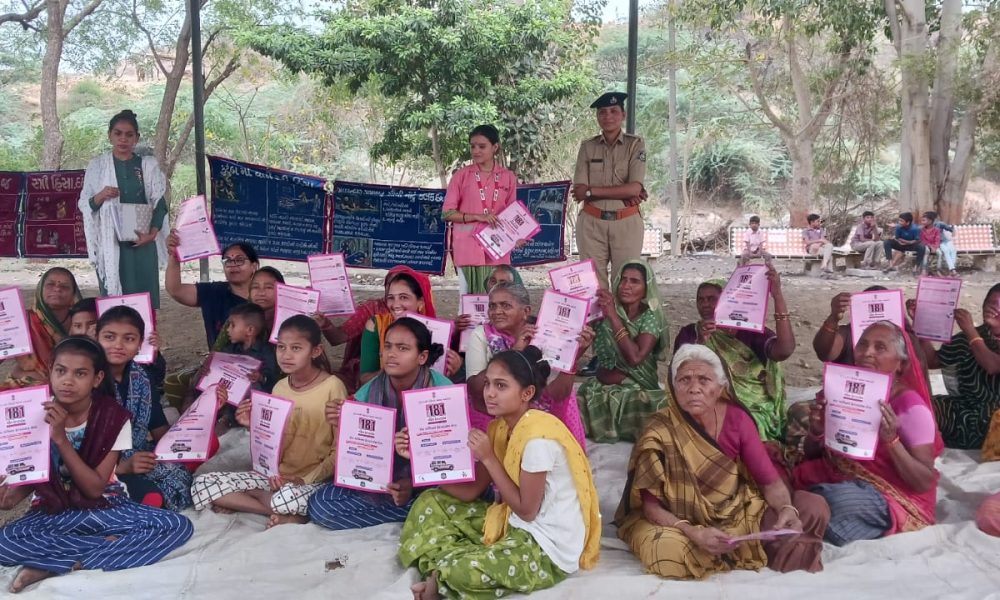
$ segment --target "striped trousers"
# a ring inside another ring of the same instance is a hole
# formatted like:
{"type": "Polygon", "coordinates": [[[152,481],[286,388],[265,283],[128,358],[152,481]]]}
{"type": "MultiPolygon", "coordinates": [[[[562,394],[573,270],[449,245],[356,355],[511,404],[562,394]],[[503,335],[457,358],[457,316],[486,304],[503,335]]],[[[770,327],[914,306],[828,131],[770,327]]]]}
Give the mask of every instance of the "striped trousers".
{"type": "Polygon", "coordinates": [[[188,541],[193,533],[193,526],[187,518],[170,511],[144,506],[119,496],[108,497],[110,508],[87,510],[70,510],[52,515],[36,510],[0,529],[0,566],[24,566],[61,574],[68,572],[77,566],[83,569],[120,570],[153,564],[188,541]]]}
{"type": "MultiPolygon", "coordinates": [[[[197,476],[192,483],[191,494],[195,510],[203,510],[211,506],[214,501],[226,495],[237,492],[247,492],[257,490],[270,490],[270,484],[268,478],[255,472],[214,472],[197,476]]],[[[307,500],[320,486],[316,484],[297,485],[289,483],[284,485],[271,496],[270,508],[274,514],[306,516],[307,512],[307,500]]]]}
{"type": "Polygon", "coordinates": [[[402,506],[397,506],[389,494],[367,492],[339,487],[329,483],[319,488],[310,498],[308,504],[308,514],[311,521],[328,529],[339,530],[364,528],[388,523],[405,521],[414,498],[402,506]]]}
{"type": "Polygon", "coordinates": [[[820,484],[812,487],[809,491],[822,497],[826,500],[830,510],[830,518],[824,537],[827,542],[837,546],[843,546],[853,541],[877,539],[893,526],[888,504],[885,498],[873,485],[861,480],[851,480],[837,483],[820,484]]]}

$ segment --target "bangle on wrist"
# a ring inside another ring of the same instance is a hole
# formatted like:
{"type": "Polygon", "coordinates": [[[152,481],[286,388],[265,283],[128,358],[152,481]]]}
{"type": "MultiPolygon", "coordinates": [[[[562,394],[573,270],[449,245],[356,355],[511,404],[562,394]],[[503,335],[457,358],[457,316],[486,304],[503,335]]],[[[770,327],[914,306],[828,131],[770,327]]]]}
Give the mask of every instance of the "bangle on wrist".
{"type": "Polygon", "coordinates": [[[981,342],[985,345],[985,341],[982,337],[977,335],[977,336],[973,338],[969,341],[969,345],[970,347],[976,342],[981,342]]]}
{"type": "Polygon", "coordinates": [[[790,312],[774,312],[774,319],[777,323],[777,321],[786,321],[790,320],[790,312]]]}
{"type": "Polygon", "coordinates": [[[679,528],[681,524],[685,524],[691,525],[690,521],[685,519],[677,519],[672,526],[674,528],[679,528]]]}
{"type": "Polygon", "coordinates": [[[779,512],[782,510],[789,509],[791,510],[795,513],[796,517],[800,517],[800,513],[798,509],[794,506],[790,504],[787,504],[780,507],[779,512]]]}

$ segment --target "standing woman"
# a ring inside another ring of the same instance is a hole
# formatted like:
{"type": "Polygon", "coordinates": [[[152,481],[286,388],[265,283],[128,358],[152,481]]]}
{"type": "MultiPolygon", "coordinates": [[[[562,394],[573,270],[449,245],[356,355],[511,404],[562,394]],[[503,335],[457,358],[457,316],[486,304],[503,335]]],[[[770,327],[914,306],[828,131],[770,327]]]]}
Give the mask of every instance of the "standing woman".
{"type": "MultiPolygon", "coordinates": [[[[491,259],[474,237],[475,230],[482,222],[494,226],[497,222],[497,215],[516,200],[517,180],[515,174],[499,164],[496,159],[499,148],[499,133],[493,125],[480,125],[471,131],[469,137],[472,164],[456,171],[449,184],[443,206],[443,218],[452,224],[452,249],[453,263],[458,269],[461,294],[483,294],[487,292],[483,285],[497,264],[510,264],[509,254],[498,260],[491,259]]],[[[526,242],[518,241],[518,248],[526,242]]]]}
{"type": "Polygon", "coordinates": [[[89,259],[96,269],[102,296],[148,292],[154,309],[160,307],[159,274],[167,259],[165,236],[167,229],[166,179],[154,156],[136,156],[135,149],[140,137],[136,115],[130,110],[123,110],[111,119],[108,134],[113,150],[92,160],[86,170],[79,206],[83,219],[89,259]],[[134,241],[119,241],[115,231],[112,211],[117,210],[116,204],[148,205],[152,215],[147,231],[134,231],[137,237],[134,241]]]}

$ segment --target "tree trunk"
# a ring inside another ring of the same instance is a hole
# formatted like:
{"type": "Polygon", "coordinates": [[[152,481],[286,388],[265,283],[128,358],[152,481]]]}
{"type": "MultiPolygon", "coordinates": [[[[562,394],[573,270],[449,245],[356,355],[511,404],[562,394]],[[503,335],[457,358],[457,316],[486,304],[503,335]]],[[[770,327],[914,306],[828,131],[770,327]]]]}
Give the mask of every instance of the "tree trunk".
{"type": "MultiPolygon", "coordinates": [[[[170,132],[178,94],[189,62],[191,33],[190,10],[190,2],[185,2],[185,18],[178,36],[175,46],[172,68],[168,70],[154,57],[166,79],[154,136],[154,155],[169,182],[176,165],[176,160],[171,160],[170,132]]],[[[150,50],[155,54],[156,50],[155,46],[150,42],[150,50]]]]}
{"type": "Polygon", "coordinates": [[[964,221],[964,200],[970,178],[975,155],[975,134],[978,124],[978,110],[970,109],[964,114],[959,127],[957,141],[953,159],[947,172],[943,187],[937,197],[936,209],[941,219],[949,223],[960,223],[964,221]]]}
{"type": "Polygon", "coordinates": [[[441,187],[446,188],[448,183],[446,171],[441,154],[441,151],[439,139],[439,134],[437,126],[432,126],[430,129],[430,134],[432,146],[432,157],[439,176],[441,187]]]}
{"type": "Polygon", "coordinates": [[[40,93],[40,101],[43,135],[42,168],[46,170],[56,170],[60,168],[64,141],[61,131],[57,104],[58,92],[58,77],[64,38],[63,26],[68,0],[47,0],[46,5],[47,14],[46,47],[42,63],[42,75],[40,93]]]}
{"type": "Polygon", "coordinates": [[[900,20],[900,61],[902,80],[902,101],[905,106],[905,119],[903,123],[909,156],[909,160],[901,163],[901,173],[908,172],[908,194],[903,194],[901,188],[900,207],[905,211],[918,212],[930,209],[933,205],[931,192],[929,83],[924,67],[927,51],[928,34],[923,0],[902,0],[901,5],[904,14],[900,20]]]}
{"type": "Polygon", "coordinates": [[[949,169],[949,159],[955,103],[955,80],[958,67],[959,48],[961,41],[961,20],[962,0],[944,0],[941,9],[941,22],[938,38],[937,60],[934,83],[932,90],[929,141],[932,192],[935,203],[940,203],[947,184],[949,169]]]}
{"type": "Polygon", "coordinates": [[[812,138],[786,139],[786,143],[792,163],[791,186],[791,195],[789,203],[790,227],[805,227],[807,223],[806,218],[813,202],[814,147],[812,138]]]}

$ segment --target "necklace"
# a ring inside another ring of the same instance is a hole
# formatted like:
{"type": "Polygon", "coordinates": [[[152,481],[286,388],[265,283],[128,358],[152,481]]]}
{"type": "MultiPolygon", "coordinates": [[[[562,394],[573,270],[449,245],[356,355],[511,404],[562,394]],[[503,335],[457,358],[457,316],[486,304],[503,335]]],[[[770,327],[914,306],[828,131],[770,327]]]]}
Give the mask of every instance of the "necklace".
{"type": "Polygon", "coordinates": [[[291,389],[298,391],[307,388],[313,384],[319,377],[323,372],[321,369],[318,369],[316,374],[310,381],[305,384],[300,385],[296,385],[292,380],[291,374],[288,379],[289,385],[291,389]]]}
{"type": "Polygon", "coordinates": [[[480,198],[483,208],[483,214],[493,214],[499,195],[499,189],[500,173],[494,165],[493,173],[494,171],[494,186],[492,200],[488,209],[486,205],[486,194],[479,169],[476,170],[475,177],[479,191],[480,198]]]}

